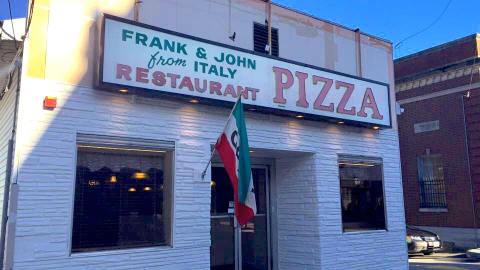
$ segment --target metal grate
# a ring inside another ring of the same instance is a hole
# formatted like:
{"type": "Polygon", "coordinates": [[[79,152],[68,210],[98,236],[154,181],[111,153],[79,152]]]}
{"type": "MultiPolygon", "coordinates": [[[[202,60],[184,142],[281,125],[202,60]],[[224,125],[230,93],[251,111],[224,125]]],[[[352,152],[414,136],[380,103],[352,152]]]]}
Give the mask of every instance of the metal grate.
{"type": "Polygon", "coordinates": [[[420,189],[420,208],[447,208],[445,185],[443,168],[441,155],[426,155],[420,156],[417,160],[419,181],[420,189]]]}
{"type": "MultiPolygon", "coordinates": [[[[254,23],[254,51],[257,52],[268,54],[268,51],[266,50],[266,46],[268,43],[268,26],[266,25],[261,24],[257,23],[254,23]]],[[[278,33],[278,29],[274,28],[272,28],[272,55],[278,57],[279,55],[279,46],[278,33]]]]}

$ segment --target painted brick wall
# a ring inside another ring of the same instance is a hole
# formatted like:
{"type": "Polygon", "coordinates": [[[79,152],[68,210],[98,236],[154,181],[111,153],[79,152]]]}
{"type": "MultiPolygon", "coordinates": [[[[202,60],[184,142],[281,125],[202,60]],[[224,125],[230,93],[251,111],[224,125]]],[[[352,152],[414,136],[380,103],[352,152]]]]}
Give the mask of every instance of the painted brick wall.
{"type": "MultiPolygon", "coordinates": [[[[209,181],[201,182],[199,175],[208,159],[210,148],[224,125],[227,109],[108,93],[97,90],[44,81],[27,79],[24,83],[22,95],[30,98],[23,99],[19,126],[18,173],[19,195],[15,249],[15,269],[85,269],[153,269],[158,266],[164,269],[208,269],[210,238],[210,194],[209,181]],[[75,137],[78,132],[176,141],[176,151],[174,248],[154,248],[69,255],[75,166],[75,137]],[[54,111],[45,111],[37,104],[45,94],[59,97],[59,107],[54,111]]],[[[407,269],[402,192],[397,133],[395,129],[376,131],[266,115],[248,113],[247,122],[251,147],[302,152],[308,155],[297,160],[280,159],[277,166],[279,226],[279,269],[366,269],[407,269]],[[384,167],[388,231],[342,234],[337,157],[338,153],[383,157],[384,167]]]]}

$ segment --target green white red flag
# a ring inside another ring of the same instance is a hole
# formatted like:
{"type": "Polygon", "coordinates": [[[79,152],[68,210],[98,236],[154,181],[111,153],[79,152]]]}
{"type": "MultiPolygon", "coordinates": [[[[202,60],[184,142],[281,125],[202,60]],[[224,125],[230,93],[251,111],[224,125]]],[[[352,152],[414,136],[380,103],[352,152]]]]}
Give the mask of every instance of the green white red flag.
{"type": "Polygon", "coordinates": [[[218,139],[215,147],[220,156],[231,182],[234,191],[235,211],[235,215],[239,224],[244,225],[255,216],[257,210],[251,168],[247,133],[244,115],[243,106],[240,98],[236,103],[234,107],[223,132],[218,139]]]}

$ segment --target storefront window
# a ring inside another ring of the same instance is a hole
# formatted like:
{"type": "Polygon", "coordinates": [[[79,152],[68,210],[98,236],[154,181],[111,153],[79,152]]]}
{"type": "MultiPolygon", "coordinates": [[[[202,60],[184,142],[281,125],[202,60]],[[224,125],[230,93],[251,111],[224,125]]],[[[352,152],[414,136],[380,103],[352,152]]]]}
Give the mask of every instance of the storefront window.
{"type": "Polygon", "coordinates": [[[72,252],[78,252],[153,246],[170,245],[171,241],[172,176],[171,165],[172,152],[159,150],[125,147],[103,147],[92,145],[78,145],[72,244],[72,252]]]}
{"type": "Polygon", "coordinates": [[[341,192],[341,200],[343,228],[344,232],[371,230],[382,230],[386,229],[384,200],[383,187],[383,177],[381,161],[356,159],[340,159],[339,165],[341,192]]]}

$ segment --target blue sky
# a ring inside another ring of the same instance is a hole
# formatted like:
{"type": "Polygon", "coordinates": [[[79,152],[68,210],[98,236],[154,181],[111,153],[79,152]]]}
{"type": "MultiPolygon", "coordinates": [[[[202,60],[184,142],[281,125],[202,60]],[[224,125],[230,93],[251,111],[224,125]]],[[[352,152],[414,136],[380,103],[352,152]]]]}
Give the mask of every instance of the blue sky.
{"type": "MultiPolygon", "coordinates": [[[[326,0],[274,0],[274,2],[300,10],[326,20],[332,21],[351,28],[359,28],[363,32],[387,39],[396,44],[403,39],[425,28],[438,18],[450,0],[326,0]]],[[[424,49],[475,33],[480,32],[480,0],[452,0],[451,4],[440,20],[427,31],[402,43],[394,52],[395,59],[424,49]]]]}
{"type": "MultiPolygon", "coordinates": [[[[27,0],[10,0],[10,2],[12,9],[12,17],[15,18],[24,17],[26,16],[27,4],[27,0]]],[[[8,0],[0,0],[0,20],[10,19],[10,14],[9,9],[8,0]]]]}
{"type": "MultiPolygon", "coordinates": [[[[359,28],[364,32],[390,40],[396,45],[401,40],[425,28],[438,18],[450,0],[325,0],[272,0],[275,2],[351,28],[359,28]]],[[[427,31],[402,43],[394,52],[394,57],[397,58],[406,55],[465,36],[475,33],[480,31],[480,0],[451,0],[449,7],[439,21],[427,31]]],[[[13,6],[13,17],[23,17],[26,12],[26,0],[10,0],[13,6]]],[[[8,0],[0,0],[0,19],[9,18],[8,7],[8,0]]]]}

